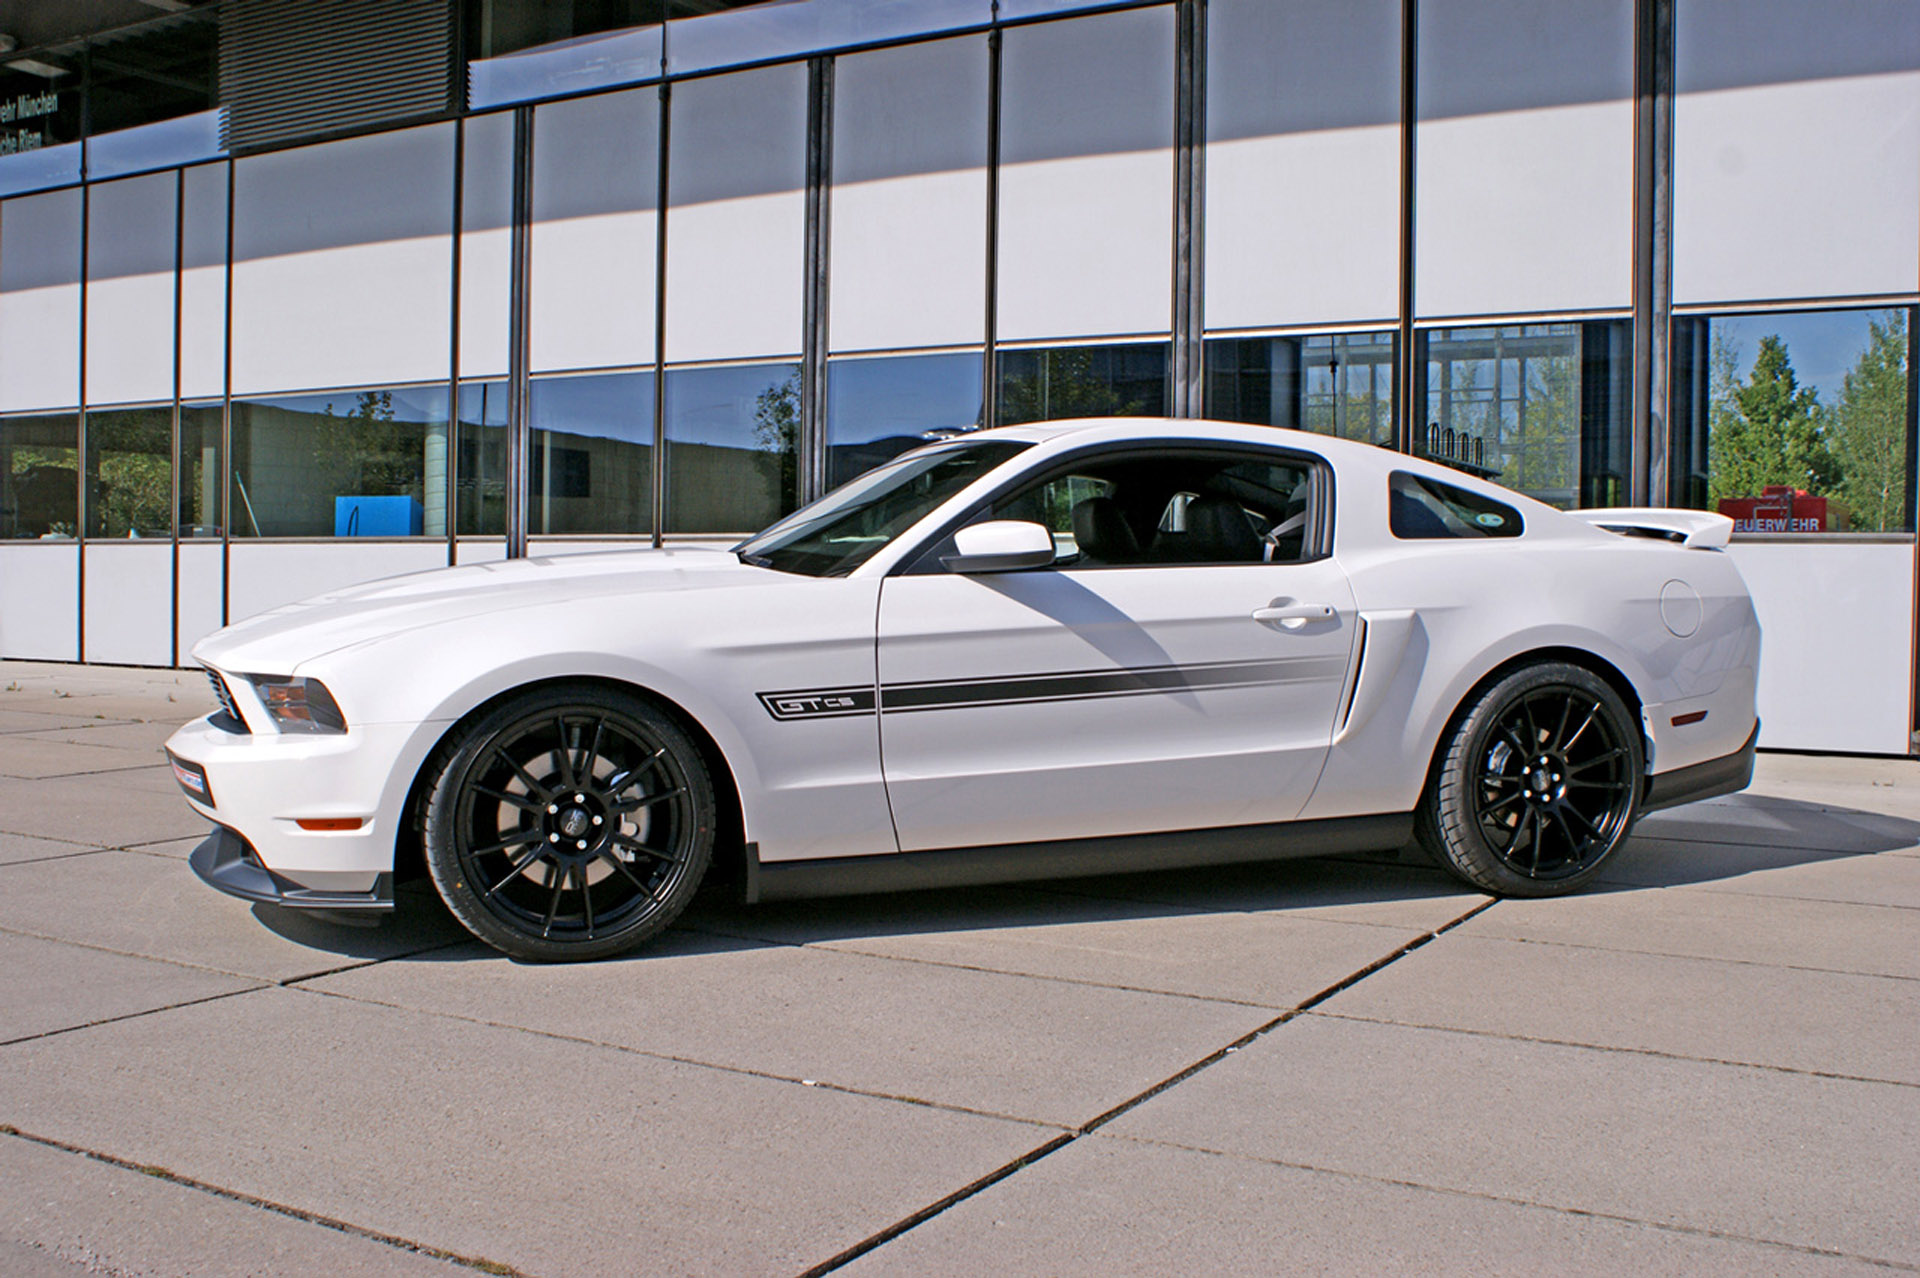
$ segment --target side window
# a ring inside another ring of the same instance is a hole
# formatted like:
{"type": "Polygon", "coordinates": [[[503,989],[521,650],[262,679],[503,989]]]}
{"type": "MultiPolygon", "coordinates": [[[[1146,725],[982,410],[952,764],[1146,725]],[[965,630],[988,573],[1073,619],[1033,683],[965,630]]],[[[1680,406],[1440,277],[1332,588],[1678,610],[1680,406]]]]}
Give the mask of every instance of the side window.
{"type": "Polygon", "coordinates": [[[1390,476],[1389,513],[1390,531],[1394,537],[1408,540],[1518,537],[1525,528],[1521,514],[1511,506],[1455,486],[1403,472],[1395,472],[1390,476]]]}
{"type": "Polygon", "coordinates": [[[1295,562],[1306,557],[1313,542],[1310,514],[1314,489],[1310,463],[1282,458],[1197,450],[1151,455],[1131,454],[1083,463],[998,500],[978,517],[1039,522],[1054,535],[1058,566],[1087,568],[1195,564],[1295,562]]]}

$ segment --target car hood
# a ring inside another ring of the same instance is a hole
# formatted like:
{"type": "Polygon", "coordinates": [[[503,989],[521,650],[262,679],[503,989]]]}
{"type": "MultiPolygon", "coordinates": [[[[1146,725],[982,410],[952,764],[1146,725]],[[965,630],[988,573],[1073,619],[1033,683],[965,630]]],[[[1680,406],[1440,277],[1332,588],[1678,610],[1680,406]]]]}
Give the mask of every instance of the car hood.
{"type": "Polygon", "coordinates": [[[366,641],[421,627],[529,608],[563,607],[587,600],[791,581],[791,577],[744,565],[730,551],[703,547],[590,553],[500,561],[401,575],[341,589],[266,611],[215,632],[193,647],[194,658],[225,669],[249,673],[291,673],[302,662],[366,641]]]}

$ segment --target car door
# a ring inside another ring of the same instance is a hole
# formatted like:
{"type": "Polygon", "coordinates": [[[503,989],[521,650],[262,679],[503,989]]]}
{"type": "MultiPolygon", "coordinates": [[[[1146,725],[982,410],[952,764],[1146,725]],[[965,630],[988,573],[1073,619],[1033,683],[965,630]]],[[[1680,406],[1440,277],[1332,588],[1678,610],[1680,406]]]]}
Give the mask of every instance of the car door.
{"type": "Polygon", "coordinates": [[[1326,527],[1332,480],[1323,466],[1294,455],[1190,449],[1185,454],[1096,455],[1072,462],[977,512],[976,518],[1030,518],[1050,526],[1060,552],[1052,568],[968,575],[941,567],[950,536],[882,586],[877,633],[883,772],[900,845],[905,851],[1287,821],[1304,808],[1324,762],[1353,655],[1355,600],[1324,539],[1298,531],[1326,527]]]}

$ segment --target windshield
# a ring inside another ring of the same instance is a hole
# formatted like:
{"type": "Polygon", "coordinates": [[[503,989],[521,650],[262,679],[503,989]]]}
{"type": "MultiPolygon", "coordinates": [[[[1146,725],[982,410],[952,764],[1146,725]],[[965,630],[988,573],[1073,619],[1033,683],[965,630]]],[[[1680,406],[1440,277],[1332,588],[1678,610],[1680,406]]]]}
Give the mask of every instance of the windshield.
{"type": "Polygon", "coordinates": [[[1010,441],[980,441],[918,450],[863,475],[782,520],[735,548],[747,564],[812,576],[844,576],[960,490],[1031,445],[1010,441]]]}

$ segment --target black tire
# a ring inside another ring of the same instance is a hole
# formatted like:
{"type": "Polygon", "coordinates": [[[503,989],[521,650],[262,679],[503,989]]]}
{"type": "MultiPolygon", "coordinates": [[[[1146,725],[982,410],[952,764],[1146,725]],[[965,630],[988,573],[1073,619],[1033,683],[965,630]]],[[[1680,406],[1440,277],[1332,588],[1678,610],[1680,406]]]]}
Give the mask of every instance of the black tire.
{"type": "Polygon", "coordinates": [[[606,688],[556,686],[531,690],[504,702],[466,729],[444,756],[429,797],[424,840],[428,870],[446,906],[475,936],[514,958],[533,961],[589,960],[629,951],[668,926],[690,902],[712,858],[715,805],[712,784],[697,747],[681,727],[657,708],[606,688]]]}
{"type": "Polygon", "coordinates": [[[1538,897],[1567,894],[1587,885],[1626,836],[1635,818],[1644,765],[1641,729],[1615,689],[1586,668],[1559,662],[1540,662],[1509,673],[1478,694],[1444,740],[1416,820],[1420,841],[1443,866],[1471,885],[1501,896],[1538,897]]]}

